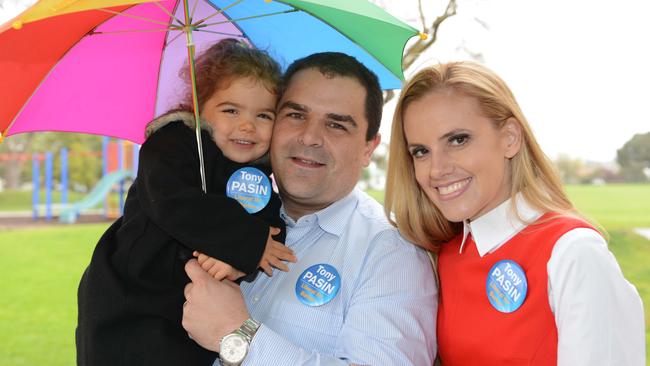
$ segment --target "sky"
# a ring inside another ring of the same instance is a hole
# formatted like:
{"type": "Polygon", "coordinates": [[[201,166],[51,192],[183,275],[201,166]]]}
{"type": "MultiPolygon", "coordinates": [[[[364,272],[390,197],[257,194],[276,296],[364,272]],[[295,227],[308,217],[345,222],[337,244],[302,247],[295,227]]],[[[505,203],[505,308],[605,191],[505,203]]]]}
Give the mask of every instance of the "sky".
{"type": "MultiPolygon", "coordinates": [[[[484,63],[499,74],[511,88],[544,151],[553,159],[562,154],[587,161],[610,162],[616,158],[616,151],[635,134],[650,132],[650,35],[650,2],[643,0],[487,0],[466,1],[458,0],[458,14],[445,22],[440,29],[437,43],[406,72],[406,76],[412,75],[418,68],[432,63],[471,58],[463,48],[482,54],[484,63]]],[[[397,16],[419,29],[418,21],[413,16],[418,1],[376,0],[397,16]]],[[[424,10],[429,14],[440,14],[448,1],[422,1],[436,5],[424,10]]],[[[392,114],[387,107],[381,131],[388,131],[392,114]]]]}
{"type": "MultiPolygon", "coordinates": [[[[440,29],[437,41],[429,52],[421,56],[411,69],[406,71],[407,77],[420,67],[437,62],[470,59],[470,53],[480,54],[484,63],[499,74],[512,89],[543,149],[553,159],[561,154],[586,161],[611,162],[616,158],[616,150],[635,134],[650,132],[650,46],[650,23],[646,20],[650,11],[650,0],[458,0],[458,14],[445,22],[440,29]]],[[[417,16],[417,0],[373,0],[399,18],[421,30],[421,26],[417,16]]],[[[35,0],[0,0],[0,24],[8,19],[8,14],[17,12],[35,0]]],[[[446,0],[421,0],[429,22],[444,10],[446,0]]],[[[394,102],[387,105],[381,131],[384,141],[388,142],[394,102]]]]}

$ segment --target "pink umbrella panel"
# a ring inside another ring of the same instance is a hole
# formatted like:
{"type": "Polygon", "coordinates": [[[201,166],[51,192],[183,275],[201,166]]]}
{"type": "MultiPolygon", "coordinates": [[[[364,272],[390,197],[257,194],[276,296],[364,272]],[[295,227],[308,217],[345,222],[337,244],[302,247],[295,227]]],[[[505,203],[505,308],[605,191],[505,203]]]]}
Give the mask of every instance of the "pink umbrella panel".
{"type": "MultiPolygon", "coordinates": [[[[31,97],[12,125],[11,134],[42,130],[83,132],[123,138],[142,144],[144,126],[152,117],[160,114],[177,104],[187,90],[177,71],[187,62],[187,49],[182,31],[158,32],[146,32],[153,24],[133,18],[117,16],[110,19],[96,29],[97,36],[84,38],[67,52],[31,97]],[[115,124],[120,124],[119,136],[115,136],[115,124]],[[127,33],[111,33],[126,29],[134,31],[127,33]]],[[[222,34],[195,32],[194,36],[198,51],[220,38],[233,36],[242,38],[242,34],[231,22],[223,22],[218,29],[222,34]]],[[[169,22],[169,16],[154,6],[137,6],[127,10],[128,14],[144,17],[164,23],[169,22]]],[[[195,12],[197,17],[214,13],[215,9],[201,2],[195,12]]],[[[177,7],[175,17],[182,18],[183,7],[177,7]]],[[[174,11],[172,2],[162,3],[170,11],[174,11]]],[[[220,20],[227,21],[223,15],[219,15],[220,20]]]]}

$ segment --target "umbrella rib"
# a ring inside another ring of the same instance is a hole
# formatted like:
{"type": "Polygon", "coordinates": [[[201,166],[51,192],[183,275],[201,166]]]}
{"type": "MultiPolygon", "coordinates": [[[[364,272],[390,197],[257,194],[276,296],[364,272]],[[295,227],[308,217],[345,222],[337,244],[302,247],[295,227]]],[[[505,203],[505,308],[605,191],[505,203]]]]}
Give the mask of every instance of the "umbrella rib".
{"type": "Polygon", "coordinates": [[[165,48],[166,48],[177,39],[181,36],[184,35],[184,32],[178,32],[178,34],[176,35],[170,40],[165,44],[165,48]]]}
{"type": "Polygon", "coordinates": [[[198,25],[203,23],[207,20],[224,12],[230,8],[242,2],[244,0],[237,0],[229,5],[220,9],[216,12],[194,23],[194,25],[198,25]]]}
{"type": "Polygon", "coordinates": [[[190,19],[193,19],[194,17],[194,15],[198,5],[198,1],[200,0],[195,0],[194,5],[193,5],[190,17],[190,19]]]}
{"type": "MultiPolygon", "coordinates": [[[[241,37],[242,37],[249,40],[252,44],[254,44],[253,40],[247,35],[245,30],[241,28],[242,27],[238,24],[233,22],[229,23],[232,24],[240,33],[241,31],[241,37]]],[[[223,17],[227,19],[231,19],[231,17],[224,11],[226,10],[232,6],[232,5],[227,6],[229,7],[223,8],[222,9],[222,13],[223,17]]],[[[211,6],[216,9],[218,9],[215,5],[208,1],[207,4],[211,6]]],[[[203,29],[197,29],[195,26],[194,30],[199,31],[203,31],[203,29]]]]}
{"type": "MultiPolygon", "coordinates": [[[[157,2],[153,2],[153,4],[154,4],[158,7],[165,13],[169,16],[177,21],[180,26],[184,25],[184,23],[173,14],[157,2]]],[[[167,25],[166,23],[165,25],[167,25]]]]}
{"type": "Polygon", "coordinates": [[[216,22],[214,23],[202,24],[196,27],[198,28],[202,28],[210,26],[223,24],[226,23],[230,23],[239,22],[244,20],[248,20],[258,18],[264,17],[284,14],[296,12],[301,11],[297,9],[291,9],[289,10],[282,11],[271,13],[258,15],[246,17],[235,19],[229,19],[225,21],[216,22]]]}
{"type": "Polygon", "coordinates": [[[223,35],[241,38],[247,38],[243,35],[239,34],[226,33],[224,32],[212,31],[205,29],[196,29],[197,32],[204,32],[214,34],[223,35]]]}
{"type": "Polygon", "coordinates": [[[156,24],[167,26],[169,24],[157,20],[144,17],[126,13],[124,12],[119,12],[112,10],[104,8],[97,8],[97,10],[102,11],[113,14],[118,16],[122,16],[140,20],[156,24]]]}
{"type": "Polygon", "coordinates": [[[158,32],[162,32],[160,31],[166,32],[170,30],[181,30],[181,28],[173,26],[173,27],[168,28],[152,29],[136,29],[130,30],[108,31],[92,31],[87,34],[92,35],[103,35],[111,34],[134,33],[143,33],[158,32]]]}

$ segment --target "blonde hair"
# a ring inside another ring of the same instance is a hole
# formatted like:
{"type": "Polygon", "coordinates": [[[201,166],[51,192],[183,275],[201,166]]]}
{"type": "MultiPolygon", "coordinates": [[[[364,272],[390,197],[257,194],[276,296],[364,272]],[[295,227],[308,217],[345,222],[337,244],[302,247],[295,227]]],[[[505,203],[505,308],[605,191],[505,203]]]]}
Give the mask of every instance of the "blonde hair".
{"type": "Polygon", "coordinates": [[[462,230],[462,223],[453,223],[447,220],[421,189],[416,182],[412,158],[407,149],[407,143],[404,133],[404,113],[411,103],[432,92],[452,91],[478,100],[482,113],[494,123],[495,128],[501,128],[508,119],[514,118],[520,126],[522,134],[521,149],[511,160],[511,208],[517,216],[521,218],[516,210],[515,201],[517,193],[521,193],[524,199],[533,207],[542,212],[554,212],[571,216],[580,216],[564,192],[561,181],[552,163],[542,151],[529,125],[512,93],[503,80],[492,71],[481,64],[464,61],[438,64],[421,70],[407,82],[402,91],[394,116],[391,135],[385,199],[385,211],[390,220],[407,239],[426,249],[436,253],[441,244],[451,239],[462,230]]]}

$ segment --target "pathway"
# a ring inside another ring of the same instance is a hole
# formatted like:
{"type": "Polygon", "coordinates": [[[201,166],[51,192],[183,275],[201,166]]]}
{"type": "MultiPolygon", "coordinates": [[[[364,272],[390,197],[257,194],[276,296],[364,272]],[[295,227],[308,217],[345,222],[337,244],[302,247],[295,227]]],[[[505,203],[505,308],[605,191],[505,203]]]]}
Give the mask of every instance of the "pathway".
{"type": "Polygon", "coordinates": [[[650,240],[650,228],[635,228],[634,231],[649,240],[650,240]]]}

